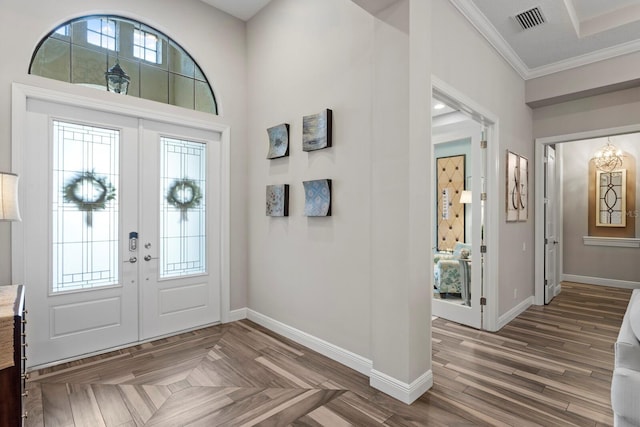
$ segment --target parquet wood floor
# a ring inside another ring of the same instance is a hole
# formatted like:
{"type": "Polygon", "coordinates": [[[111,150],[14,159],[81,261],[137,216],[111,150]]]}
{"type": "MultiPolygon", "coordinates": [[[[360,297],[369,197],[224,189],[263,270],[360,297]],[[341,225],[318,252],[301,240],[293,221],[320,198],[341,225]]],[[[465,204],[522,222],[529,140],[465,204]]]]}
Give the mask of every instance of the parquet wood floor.
{"type": "Polygon", "coordinates": [[[246,320],[208,328],[35,372],[29,382],[27,426],[254,426],[463,426],[480,425],[503,426],[596,426],[613,425],[609,396],[613,362],[613,345],[630,296],[628,290],[564,283],[562,294],[546,307],[532,307],[497,333],[480,332],[440,318],[433,320],[433,361],[434,387],[411,406],[404,405],[368,386],[368,378],[246,320]]]}

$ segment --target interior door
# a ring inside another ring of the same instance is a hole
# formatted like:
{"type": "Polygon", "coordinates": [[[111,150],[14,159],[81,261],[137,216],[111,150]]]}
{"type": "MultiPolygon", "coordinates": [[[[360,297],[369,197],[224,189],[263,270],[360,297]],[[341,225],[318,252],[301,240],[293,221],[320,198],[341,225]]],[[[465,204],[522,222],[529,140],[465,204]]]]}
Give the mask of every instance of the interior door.
{"type": "Polygon", "coordinates": [[[220,321],[220,305],[219,301],[221,280],[220,249],[221,234],[220,220],[220,160],[220,137],[219,133],[142,120],[142,126],[145,130],[142,143],[142,157],[141,218],[141,281],[142,310],[141,338],[145,339],[220,321]]]}
{"type": "Polygon", "coordinates": [[[137,253],[129,248],[129,233],[137,230],[138,168],[137,140],[138,136],[137,120],[114,114],[102,113],[29,99],[24,147],[24,163],[21,175],[23,190],[22,204],[24,239],[24,281],[30,314],[27,326],[29,339],[27,351],[28,366],[35,366],[137,341],[138,337],[138,272],[137,253]]]}
{"type": "Polygon", "coordinates": [[[545,148],[545,177],[544,200],[545,246],[545,304],[547,304],[554,298],[557,293],[559,288],[557,267],[559,254],[558,251],[557,218],[556,173],[556,152],[554,147],[547,145],[545,148]]]}
{"type": "Polygon", "coordinates": [[[484,154],[481,148],[482,130],[481,125],[477,124],[471,136],[471,149],[470,164],[469,183],[473,199],[466,209],[471,209],[471,236],[467,236],[467,241],[472,243],[471,255],[468,260],[460,260],[460,276],[464,286],[468,286],[468,293],[463,289],[461,294],[462,300],[434,298],[432,302],[432,311],[433,315],[447,319],[479,329],[482,327],[482,307],[479,302],[482,295],[483,257],[480,253],[483,235],[484,204],[480,196],[484,191],[484,178],[486,174],[486,162],[484,154]]]}

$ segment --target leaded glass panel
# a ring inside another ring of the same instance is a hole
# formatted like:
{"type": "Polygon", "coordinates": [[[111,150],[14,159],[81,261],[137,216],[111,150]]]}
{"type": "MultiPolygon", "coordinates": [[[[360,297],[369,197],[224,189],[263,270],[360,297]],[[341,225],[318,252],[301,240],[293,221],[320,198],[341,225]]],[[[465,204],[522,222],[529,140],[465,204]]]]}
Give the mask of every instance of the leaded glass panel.
{"type": "Polygon", "coordinates": [[[197,142],[161,137],[161,172],[160,237],[161,246],[160,255],[160,278],[170,278],[186,275],[203,274],[206,270],[206,144],[197,142]]]}
{"type": "Polygon", "coordinates": [[[597,189],[596,193],[597,199],[597,219],[596,226],[621,227],[626,226],[626,170],[619,170],[610,172],[597,171],[597,189]]]}
{"type": "Polygon", "coordinates": [[[119,257],[118,235],[119,225],[119,209],[117,185],[119,181],[119,147],[120,133],[116,130],[59,121],[53,121],[52,264],[52,293],[81,290],[114,285],[119,283],[118,261],[119,257]]]}

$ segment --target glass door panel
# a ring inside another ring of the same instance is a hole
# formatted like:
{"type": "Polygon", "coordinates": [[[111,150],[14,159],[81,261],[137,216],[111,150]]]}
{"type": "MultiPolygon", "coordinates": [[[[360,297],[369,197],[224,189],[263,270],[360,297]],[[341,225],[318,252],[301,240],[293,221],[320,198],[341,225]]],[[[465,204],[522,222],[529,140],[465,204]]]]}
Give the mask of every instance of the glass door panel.
{"type": "Polygon", "coordinates": [[[52,124],[53,133],[52,222],[52,277],[50,293],[55,293],[80,290],[119,284],[119,213],[117,191],[114,185],[119,185],[119,154],[120,130],[54,120],[52,124]]]}
{"type": "Polygon", "coordinates": [[[160,279],[189,275],[206,273],[206,151],[207,145],[203,143],[165,137],[160,137],[161,161],[160,228],[160,279]]]}

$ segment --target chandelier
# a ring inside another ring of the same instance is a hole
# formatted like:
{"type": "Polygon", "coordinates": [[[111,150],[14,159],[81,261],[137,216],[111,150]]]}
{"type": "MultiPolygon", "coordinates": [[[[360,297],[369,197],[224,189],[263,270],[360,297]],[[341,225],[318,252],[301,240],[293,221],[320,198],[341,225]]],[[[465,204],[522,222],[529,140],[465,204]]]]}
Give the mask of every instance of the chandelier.
{"type": "Polygon", "coordinates": [[[597,169],[606,172],[610,172],[614,170],[619,168],[623,163],[622,156],[622,151],[616,147],[608,140],[607,144],[595,153],[592,159],[597,169]]]}

